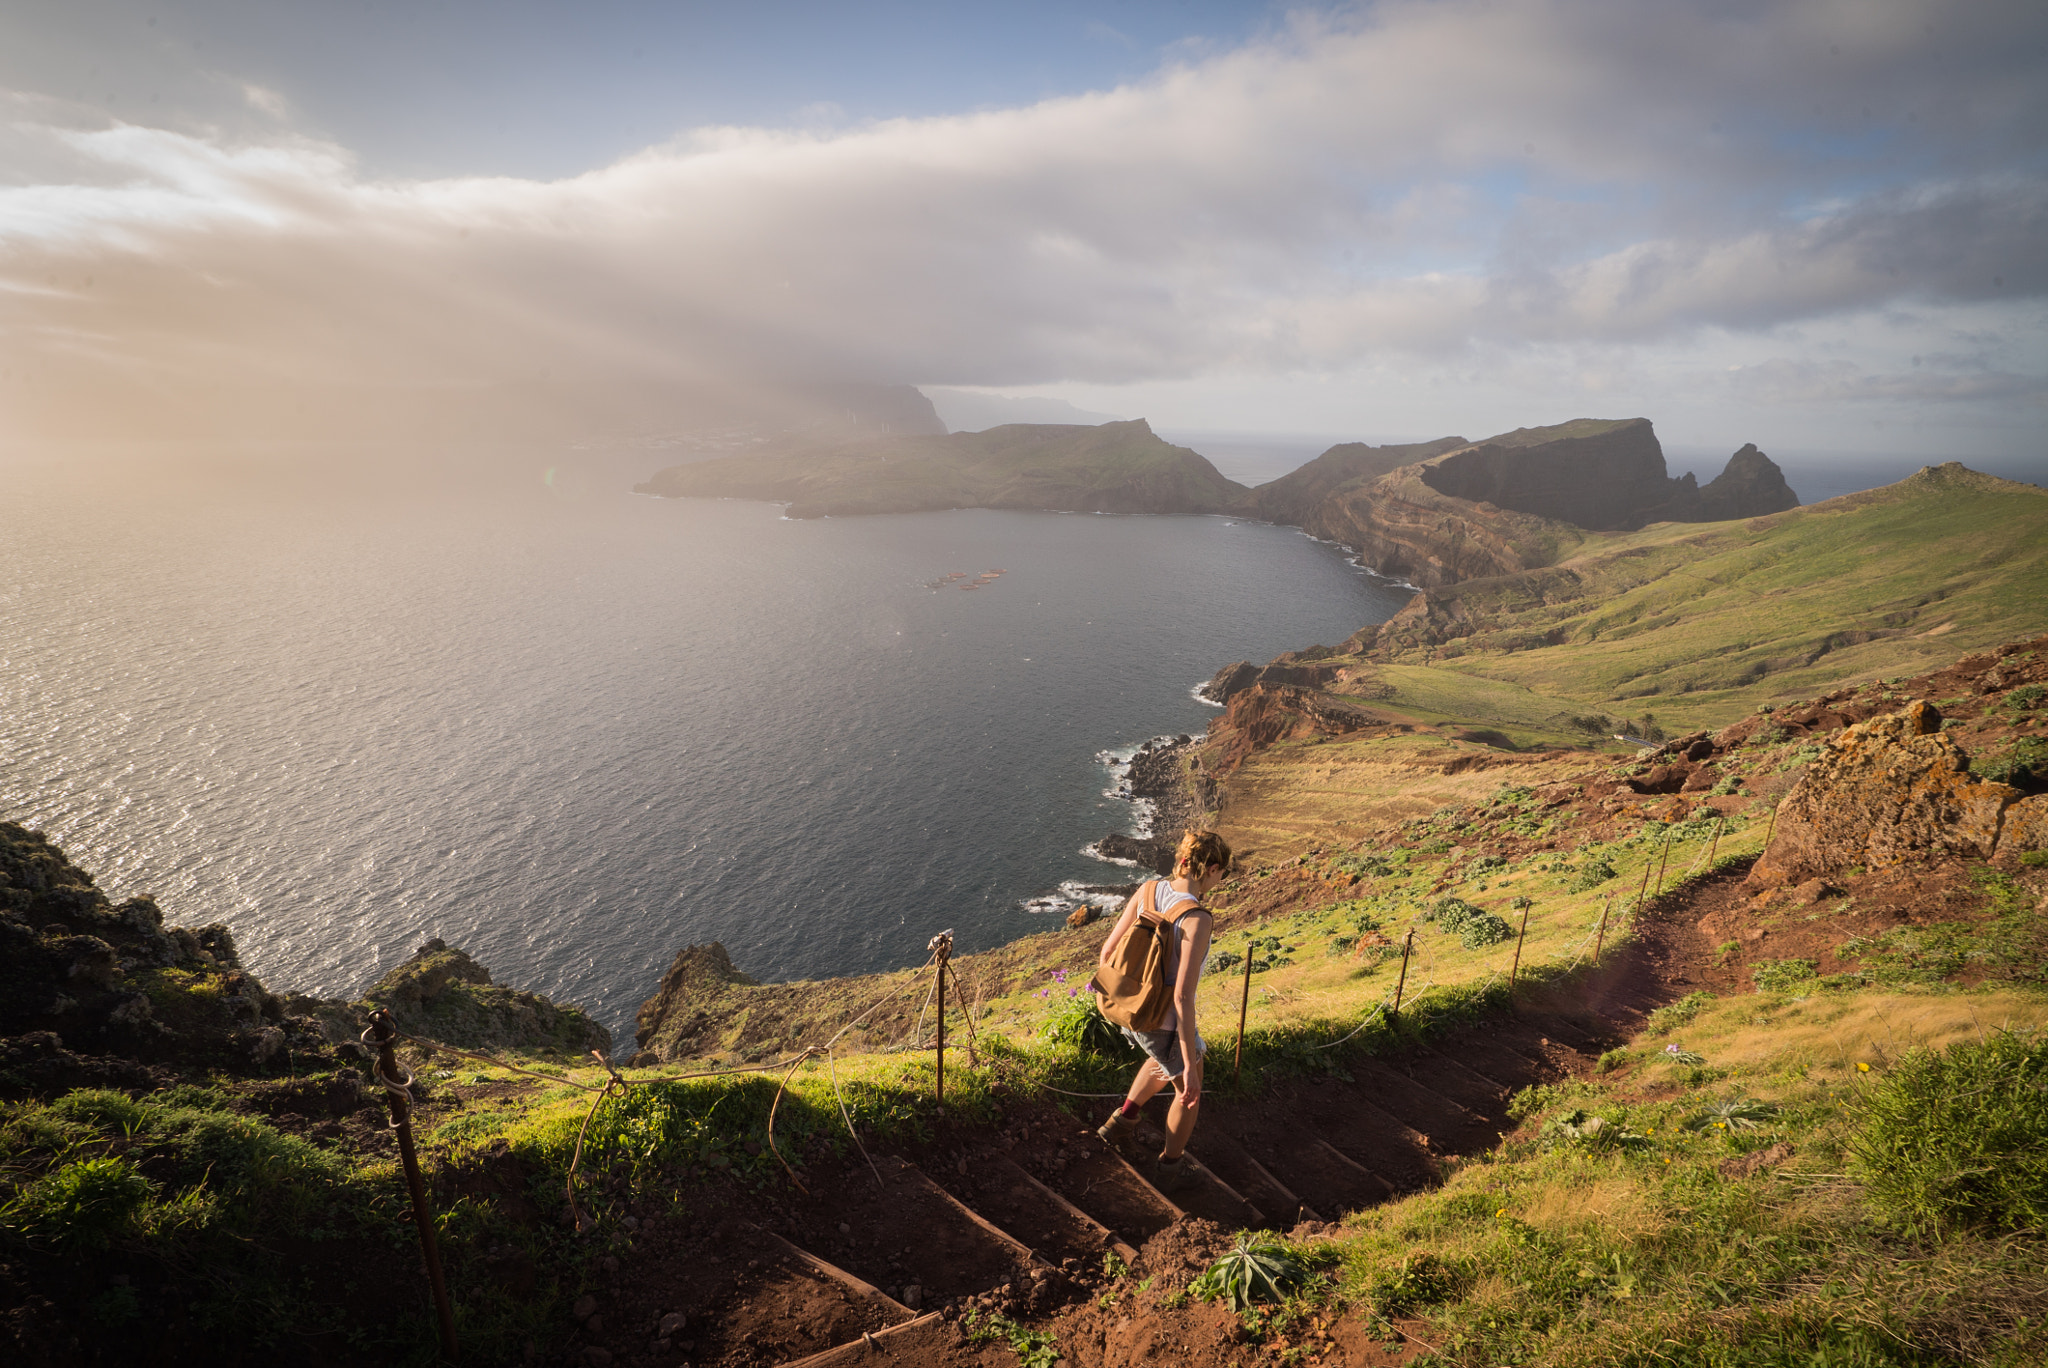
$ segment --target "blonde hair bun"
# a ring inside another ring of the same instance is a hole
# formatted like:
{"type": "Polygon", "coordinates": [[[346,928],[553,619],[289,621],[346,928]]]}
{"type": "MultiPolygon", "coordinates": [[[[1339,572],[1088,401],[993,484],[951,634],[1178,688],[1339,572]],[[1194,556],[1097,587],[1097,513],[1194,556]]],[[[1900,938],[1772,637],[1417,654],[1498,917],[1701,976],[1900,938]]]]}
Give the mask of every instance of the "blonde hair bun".
{"type": "Polygon", "coordinates": [[[1175,873],[1194,875],[1217,869],[1228,870],[1232,858],[1230,848],[1220,835],[1214,831],[1186,828],[1177,848],[1174,867],[1175,873]]]}

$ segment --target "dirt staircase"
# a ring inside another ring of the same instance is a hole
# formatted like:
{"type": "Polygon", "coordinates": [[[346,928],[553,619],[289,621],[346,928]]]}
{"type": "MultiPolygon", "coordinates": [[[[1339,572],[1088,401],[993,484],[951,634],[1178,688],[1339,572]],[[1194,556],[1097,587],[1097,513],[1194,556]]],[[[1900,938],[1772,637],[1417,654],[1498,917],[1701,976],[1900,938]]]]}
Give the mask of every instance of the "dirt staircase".
{"type": "MultiPolygon", "coordinates": [[[[1025,1320],[1069,1303],[1102,1277],[1105,1254],[1113,1254],[1140,1273],[1192,1221],[1282,1231],[1375,1205],[1436,1183],[1446,1159],[1490,1149],[1512,1126],[1506,1107],[1516,1090],[1588,1070],[1601,1052],[1632,1036],[1649,1010],[1688,991],[1691,921],[1676,904],[1566,997],[1527,993],[1514,1010],[1386,1056],[1344,1058],[1342,1076],[1276,1078],[1249,1099],[1210,1092],[1191,1149],[1198,1180],[1168,1196],[1093,1133],[1110,1102],[1086,1102],[1077,1116],[1044,1099],[1011,1099],[1000,1127],[962,1125],[902,1154],[811,1165],[804,1190],[766,1191],[720,1217],[671,1217],[632,1236],[631,1273],[587,1316],[567,1363],[742,1365],[928,1364],[961,1360],[961,1348],[943,1313],[981,1305],[1025,1320]]],[[[1164,1136],[1150,1120],[1141,1130],[1145,1154],[1156,1154],[1164,1136]]]]}
{"type": "MultiPolygon", "coordinates": [[[[1210,1094],[1192,1147],[1197,1180],[1168,1197],[1092,1131],[1108,1101],[1075,1116],[1041,1101],[1014,1103],[1000,1129],[963,1127],[909,1153],[814,1165],[806,1172],[807,1193],[790,1189],[706,1224],[677,1218],[651,1223],[631,1236],[631,1270],[618,1287],[578,1307],[584,1327],[568,1362],[583,1364],[823,1365],[928,1359],[954,1331],[938,1323],[945,1308],[983,1305],[1022,1317],[1063,1304],[1101,1276],[1105,1253],[1145,1272],[1148,1244],[1192,1218],[1224,1227],[1287,1230],[1304,1221],[1328,1221],[1433,1183],[1445,1158],[1488,1149],[1510,1126],[1505,1106],[1515,1090],[1584,1069],[1634,1023],[1552,1004],[1524,1008],[1398,1055],[1345,1061],[1352,1079],[1277,1080],[1251,1101],[1210,1094]]],[[[1142,1153],[1157,1153],[1164,1135],[1150,1122],[1141,1129],[1142,1153]]]]}

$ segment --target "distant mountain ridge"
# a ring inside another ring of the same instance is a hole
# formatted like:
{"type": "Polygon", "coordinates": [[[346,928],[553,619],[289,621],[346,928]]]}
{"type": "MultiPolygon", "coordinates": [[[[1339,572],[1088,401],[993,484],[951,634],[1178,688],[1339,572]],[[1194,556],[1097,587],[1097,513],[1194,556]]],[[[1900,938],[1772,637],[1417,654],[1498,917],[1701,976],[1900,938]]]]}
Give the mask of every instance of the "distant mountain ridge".
{"type": "Polygon", "coordinates": [[[1654,522],[1706,522],[1770,515],[1800,505],[1775,462],[1748,444],[1704,487],[1691,472],[1672,478],[1649,419],[1580,419],[1546,427],[1520,428],[1474,443],[1456,435],[1409,444],[1339,443],[1285,476],[1252,489],[1227,479],[1200,453],[1162,440],[1143,418],[1095,425],[1012,423],[973,432],[946,432],[920,391],[864,391],[841,423],[793,431],[747,452],[667,467],[634,488],[657,496],[744,498],[783,503],[792,518],[977,508],[1138,514],[1232,514],[1295,527],[1348,546],[1372,568],[1427,588],[1554,565],[1590,533],[1634,530],[1654,522]]]}
{"type": "Polygon", "coordinates": [[[1221,475],[1205,457],[1159,438],[1143,419],[1094,426],[1011,424],[979,432],[785,444],[760,452],[669,467],[634,489],[665,497],[726,497],[786,503],[790,518],[943,510],[972,507],[1108,513],[1201,514],[1231,512],[1250,491],[1221,475]]]}

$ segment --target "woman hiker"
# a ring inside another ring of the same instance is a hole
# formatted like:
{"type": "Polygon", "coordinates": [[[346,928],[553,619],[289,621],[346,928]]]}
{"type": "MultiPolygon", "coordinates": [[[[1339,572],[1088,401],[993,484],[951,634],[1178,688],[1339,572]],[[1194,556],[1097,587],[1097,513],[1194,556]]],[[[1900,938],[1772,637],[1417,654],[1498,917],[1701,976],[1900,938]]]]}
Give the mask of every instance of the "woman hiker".
{"type": "Polygon", "coordinates": [[[1142,1031],[1119,1027],[1149,1058],[1139,1069],[1120,1108],[1097,1130],[1100,1137],[1123,1152],[1134,1145],[1142,1106],[1170,1082],[1177,1090],[1168,1114],[1166,1143],[1150,1176],[1160,1191],[1173,1191],[1187,1184],[1190,1166],[1182,1159],[1195,1127],[1202,1090],[1202,1058],[1206,1048],[1196,1021],[1196,991],[1211,940],[1212,917],[1199,900],[1228,875],[1232,852],[1217,832],[1189,830],[1178,845],[1172,879],[1146,881],[1131,897],[1100,952],[1099,965],[1108,966],[1111,956],[1142,916],[1161,929],[1170,927],[1165,967],[1172,998],[1157,1029],[1142,1031]]]}

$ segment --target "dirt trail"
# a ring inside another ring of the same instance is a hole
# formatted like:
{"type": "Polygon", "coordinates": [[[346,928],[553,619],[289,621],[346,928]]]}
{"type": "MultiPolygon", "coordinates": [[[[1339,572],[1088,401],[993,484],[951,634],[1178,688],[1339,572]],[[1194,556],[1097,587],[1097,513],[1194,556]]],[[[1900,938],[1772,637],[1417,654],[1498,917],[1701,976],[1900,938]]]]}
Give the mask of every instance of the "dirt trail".
{"type": "MultiPolygon", "coordinates": [[[[1329,1219],[1434,1184],[1448,1159],[1490,1148],[1512,1125],[1505,1110],[1515,1090],[1591,1068],[1599,1053],[1625,1040],[1657,1006],[1723,977],[1701,925],[1742,903],[1744,869],[1734,868],[1650,902],[1634,934],[1568,994],[1530,990],[1512,1011],[1395,1054],[1344,1061],[1352,1080],[1277,1078],[1251,1099],[1210,1095],[1191,1151],[1202,1167],[1194,1184],[1168,1197],[1092,1133],[1093,1113],[1078,1117],[1044,1102],[1012,1107],[1003,1128],[956,1130],[922,1150],[878,1158],[883,1184],[860,1161],[808,1171],[809,1195],[792,1191],[710,1227],[678,1218],[640,1231],[621,1280],[639,1291],[599,1299],[564,1363],[760,1368],[797,1362],[926,1365],[1014,1362],[1008,1345],[972,1343],[963,1315],[991,1310],[1059,1333],[1062,1354],[1074,1365],[1135,1363],[1167,1355],[1198,1365],[1242,1359],[1248,1347],[1232,1340],[1233,1319],[1199,1303],[1173,1309],[1120,1307],[1103,1256],[1136,1262],[1138,1275],[1185,1280],[1246,1224],[1284,1230],[1329,1219]]],[[[1358,1339],[1357,1327],[1330,1326],[1317,1346],[1337,1362],[1401,1363],[1414,1346],[1358,1339]]],[[[1158,1146],[1164,1099],[1154,1102],[1142,1139],[1158,1146]]]]}

